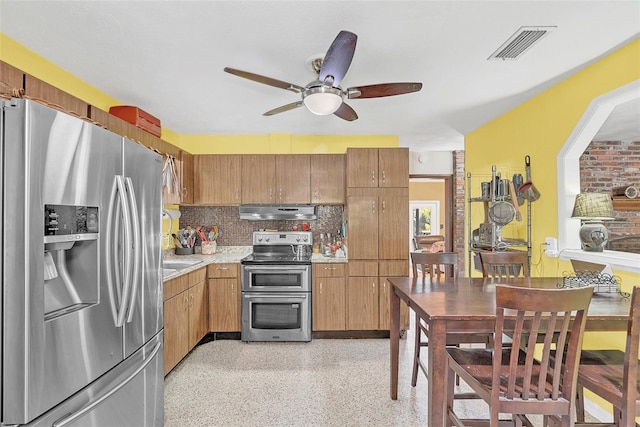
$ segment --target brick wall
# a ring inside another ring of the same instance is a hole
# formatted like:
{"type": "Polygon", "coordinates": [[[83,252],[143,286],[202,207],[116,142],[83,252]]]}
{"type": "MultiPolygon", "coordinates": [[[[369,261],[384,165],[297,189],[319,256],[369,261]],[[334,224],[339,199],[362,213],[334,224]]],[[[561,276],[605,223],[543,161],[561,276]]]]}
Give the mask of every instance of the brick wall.
{"type": "MultiPolygon", "coordinates": [[[[581,192],[610,192],[613,188],[631,185],[640,186],[640,141],[627,142],[617,141],[592,141],[580,158],[580,168],[581,192]]],[[[629,211],[615,210],[615,220],[606,224],[610,234],[608,249],[637,253],[640,253],[640,211],[629,211]]]]}
{"type": "Polygon", "coordinates": [[[465,181],[464,158],[464,150],[459,151],[454,151],[453,156],[454,177],[453,178],[454,192],[453,215],[454,213],[453,228],[454,243],[453,241],[454,252],[457,252],[460,260],[459,271],[460,276],[466,276],[464,267],[466,258],[464,237],[465,229],[465,181]]]}

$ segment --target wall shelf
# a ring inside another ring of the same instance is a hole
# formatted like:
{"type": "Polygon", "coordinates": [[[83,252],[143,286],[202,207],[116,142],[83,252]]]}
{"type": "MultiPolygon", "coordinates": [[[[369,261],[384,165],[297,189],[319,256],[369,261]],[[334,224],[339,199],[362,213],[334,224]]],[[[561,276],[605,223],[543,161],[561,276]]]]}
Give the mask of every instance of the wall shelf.
{"type": "Polygon", "coordinates": [[[640,199],[618,198],[613,198],[613,206],[614,210],[623,211],[640,211],[640,199]]]}

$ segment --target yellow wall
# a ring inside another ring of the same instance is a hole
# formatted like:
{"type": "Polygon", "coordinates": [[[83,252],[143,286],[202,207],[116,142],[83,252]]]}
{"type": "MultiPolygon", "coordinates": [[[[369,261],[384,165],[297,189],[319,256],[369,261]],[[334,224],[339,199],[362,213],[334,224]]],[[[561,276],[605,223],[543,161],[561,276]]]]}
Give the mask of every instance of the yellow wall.
{"type": "MultiPolygon", "coordinates": [[[[623,47],[475,131],[465,136],[465,169],[472,174],[490,174],[492,165],[511,170],[519,168],[524,171],[524,155],[531,155],[532,180],[542,197],[532,204],[532,274],[538,276],[561,276],[564,271],[572,271],[569,262],[547,257],[542,254],[542,245],[546,236],[557,236],[557,182],[556,159],[562,147],[593,99],[627,84],[640,79],[640,39],[636,39],[623,47]]],[[[601,348],[609,346],[624,349],[625,334],[621,333],[586,334],[584,346],[601,348]]],[[[633,285],[640,285],[640,275],[621,271],[615,271],[622,281],[622,289],[629,291],[633,285]]],[[[606,408],[611,407],[599,398],[590,397],[606,408]]]]}
{"type": "MultiPolygon", "coordinates": [[[[555,275],[571,268],[568,263],[541,255],[545,236],[558,236],[557,221],[557,186],[556,157],[592,100],[595,98],[640,78],[640,38],[625,46],[482,127],[465,136],[465,170],[472,174],[490,174],[492,165],[509,170],[520,169],[524,174],[524,155],[531,155],[532,180],[542,195],[540,199],[532,204],[532,242],[534,266],[532,275],[555,275]]],[[[627,282],[638,281],[638,275],[632,274],[627,282]]],[[[628,275],[620,271],[622,277],[628,275]]]]}

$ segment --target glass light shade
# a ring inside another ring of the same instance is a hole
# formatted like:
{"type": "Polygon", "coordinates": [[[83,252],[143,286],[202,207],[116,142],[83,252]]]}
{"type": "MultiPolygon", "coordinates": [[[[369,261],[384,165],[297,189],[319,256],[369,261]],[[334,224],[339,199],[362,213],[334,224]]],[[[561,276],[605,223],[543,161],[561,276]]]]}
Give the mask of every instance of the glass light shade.
{"type": "Polygon", "coordinates": [[[320,86],[321,87],[314,87],[304,92],[303,102],[308,109],[308,110],[317,115],[327,115],[332,114],[342,105],[342,93],[340,89],[320,86]]]}

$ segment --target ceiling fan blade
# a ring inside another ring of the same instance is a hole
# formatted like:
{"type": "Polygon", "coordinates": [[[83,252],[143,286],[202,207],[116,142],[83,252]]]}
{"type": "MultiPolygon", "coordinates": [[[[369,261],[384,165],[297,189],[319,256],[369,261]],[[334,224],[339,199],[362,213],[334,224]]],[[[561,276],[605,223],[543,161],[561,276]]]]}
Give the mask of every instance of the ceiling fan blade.
{"type": "Polygon", "coordinates": [[[342,30],[337,36],[329,48],[323,60],[319,75],[319,81],[323,83],[329,84],[334,87],[338,86],[344,77],[351,63],[355,50],[357,39],[357,34],[342,30]],[[325,80],[329,77],[329,81],[325,80]]]}
{"type": "Polygon", "coordinates": [[[407,83],[387,83],[348,88],[346,91],[348,99],[363,98],[373,98],[391,96],[415,92],[420,91],[422,87],[422,83],[414,82],[409,82],[407,83]]]}
{"type": "Polygon", "coordinates": [[[359,118],[358,117],[358,116],[354,109],[347,104],[343,102],[339,108],[333,114],[345,120],[349,121],[353,121],[359,118]]]}
{"type": "Polygon", "coordinates": [[[263,116],[269,116],[284,112],[300,107],[304,105],[302,101],[296,101],[298,102],[291,103],[274,109],[264,113],[263,116]]]}
{"type": "Polygon", "coordinates": [[[297,93],[301,93],[304,89],[303,87],[290,83],[268,77],[257,74],[236,69],[228,67],[224,67],[224,71],[244,78],[268,85],[291,91],[297,93]]]}

